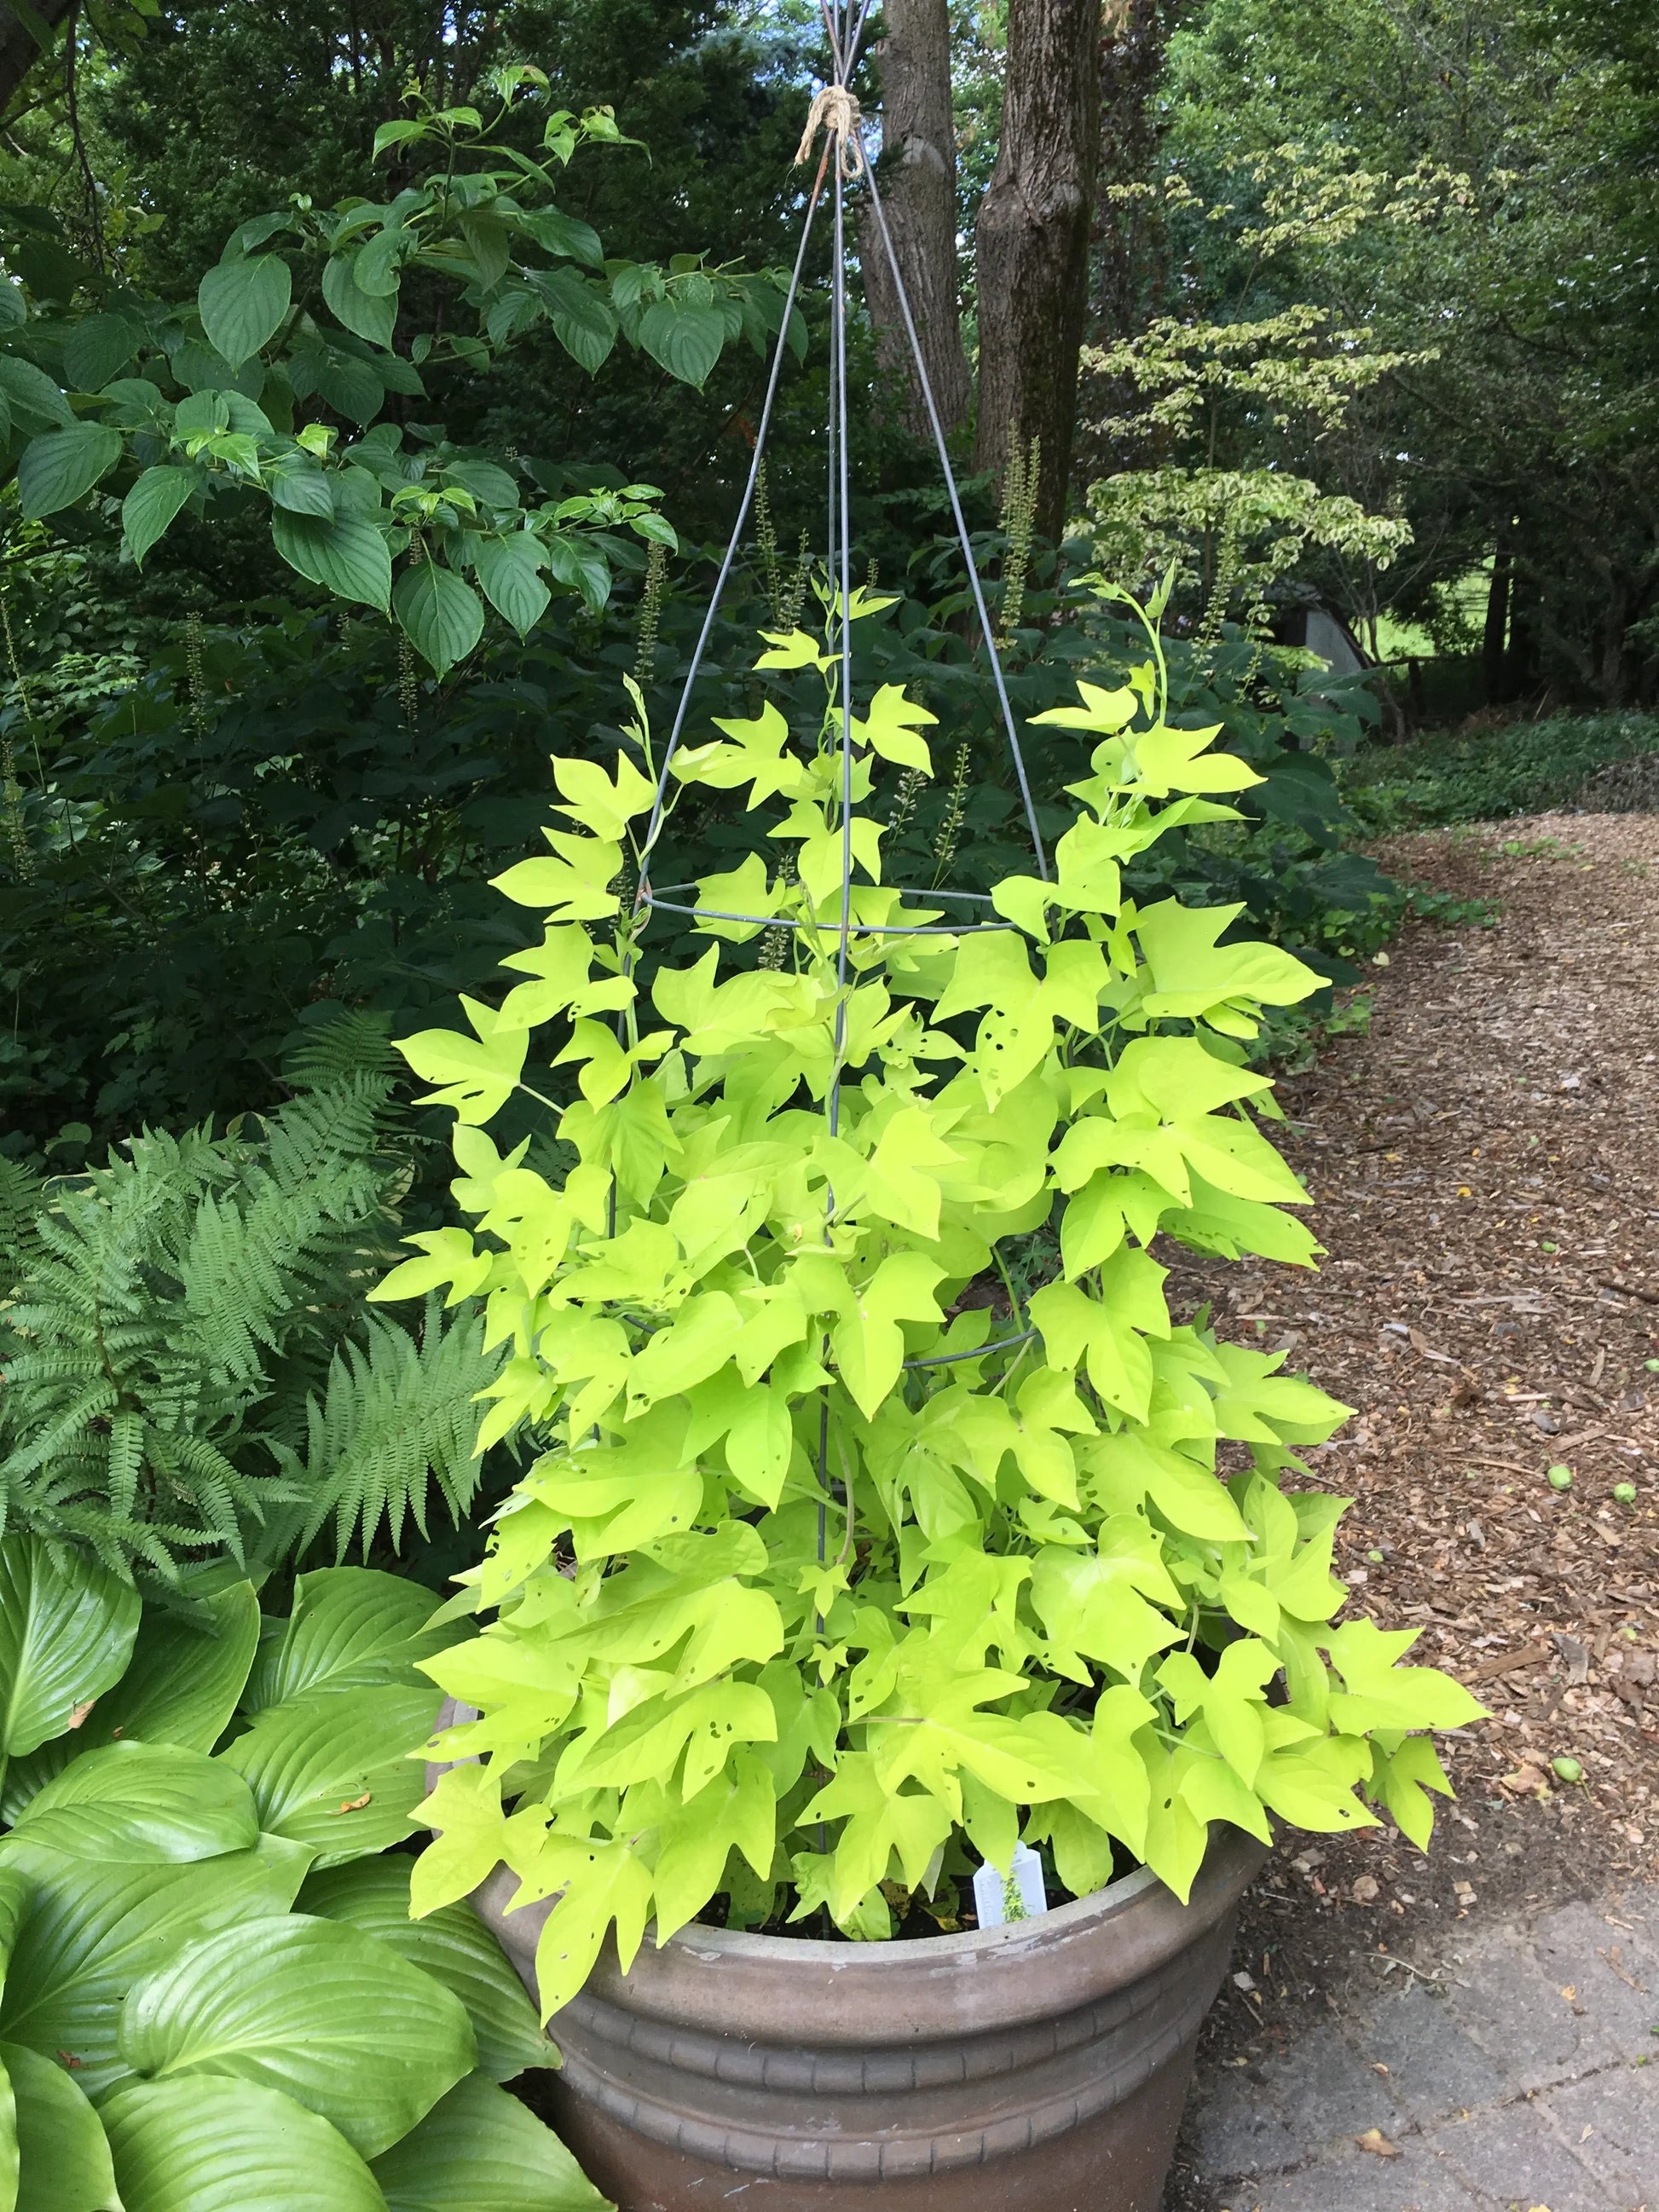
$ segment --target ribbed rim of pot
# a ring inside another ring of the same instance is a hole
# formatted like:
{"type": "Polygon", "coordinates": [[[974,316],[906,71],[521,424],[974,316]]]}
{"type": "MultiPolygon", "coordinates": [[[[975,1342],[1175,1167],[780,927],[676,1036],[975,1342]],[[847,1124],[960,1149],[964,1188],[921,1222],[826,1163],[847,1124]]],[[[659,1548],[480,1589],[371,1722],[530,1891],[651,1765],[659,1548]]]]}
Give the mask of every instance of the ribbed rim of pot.
{"type": "MultiPolygon", "coordinates": [[[[909,2041],[919,2034],[974,2033],[1052,2017],[1098,2000],[1160,1971],[1230,1912],[1267,1855],[1264,1844],[1227,1827],[1218,1831],[1185,1906],[1149,1869],[1140,1868],[1101,1891],[1023,1922],[933,1938],[854,1943],[763,1936],[690,1923],[659,1947],[649,1933],[625,1976],[608,1942],[582,1994],[634,2014],[720,2033],[816,2043],[909,2041]]],[[[499,1866],[472,1899],[510,1954],[529,1970],[552,1899],[507,1910],[519,1881],[499,1866]]]]}

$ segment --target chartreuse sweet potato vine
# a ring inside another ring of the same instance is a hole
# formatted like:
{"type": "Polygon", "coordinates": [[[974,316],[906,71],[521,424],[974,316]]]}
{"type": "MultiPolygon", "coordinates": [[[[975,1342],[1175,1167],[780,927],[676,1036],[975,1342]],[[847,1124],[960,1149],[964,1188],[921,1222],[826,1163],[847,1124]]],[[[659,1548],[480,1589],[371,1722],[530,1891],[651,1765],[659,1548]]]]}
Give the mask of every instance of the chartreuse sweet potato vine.
{"type": "Polygon", "coordinates": [[[1413,1637],[1331,1619],[1346,1593],[1330,1571],[1339,1498],[1279,1491],[1295,1447],[1326,1438],[1346,1410],[1267,1355],[1170,1320],[1152,1239],[1306,1264],[1318,1247],[1286,1206],[1306,1195],[1258,1127],[1271,1085],[1240,1063],[1261,1006],[1301,1000],[1316,978],[1279,948],[1218,940],[1240,909],[1126,900],[1119,866],[1176,823],[1231,817],[1212,798],[1257,780],[1203,732],[1168,727],[1158,669],[1043,718],[1100,737],[1050,884],[1022,875],[998,885],[995,927],[927,936],[875,933],[940,923],[945,902],[883,884],[871,757],[927,770],[927,711],[885,685],[854,724],[849,980],[837,990],[842,867],[839,655],[796,632],[757,664],[824,690],[817,736],[800,744],[777,703],[674,757],[671,783],[775,805],[772,852],[697,887],[708,951],[639,991],[631,978],[645,910],[618,894],[650,819],[654,764],[642,714],[614,769],[555,758],[565,827],[497,886],[548,920],[500,1011],[469,1004],[475,1037],[425,1031],[403,1049],[457,1118],[458,1200],[477,1226],[427,1233],[377,1295],[483,1294],[495,1340],[513,1343],[482,1438],[528,1429],[544,1447],[505,1509],[471,1595],[494,1622],[428,1662],[437,1682],[483,1714],[445,1739],[455,1759],[424,1810],[440,1834],[416,1866],[416,1910],[458,1897],[504,1860],[529,1901],[560,1893],[538,1956],[549,2012],[580,1988],[611,1922],[625,1964],[653,1917],[660,1940],[724,1892],[738,1920],[827,1911],[849,1936],[890,1933],[889,1896],[968,1866],[962,1845],[1006,1868],[1018,1837],[1048,1844],[1060,1881],[1082,1894],[1110,1878],[1115,1842],[1185,1896],[1217,1820],[1267,1837],[1269,1814],[1317,1831],[1370,1824],[1360,1790],[1423,1841],[1444,1778],[1427,1736],[1480,1711],[1445,1674],[1398,1664],[1413,1637]],[[578,1071],[556,1133],[575,1162],[556,1184],[483,1133],[520,1081],[532,1034],[556,1024],[542,1056],[578,1071]],[[1008,1320],[956,1302],[1019,1238],[1057,1217],[1061,1270],[1008,1320]],[[744,967],[727,949],[757,935],[766,915],[782,960],[744,967]],[[1218,1480],[1220,1439],[1248,1444],[1252,1468],[1218,1480]]]}

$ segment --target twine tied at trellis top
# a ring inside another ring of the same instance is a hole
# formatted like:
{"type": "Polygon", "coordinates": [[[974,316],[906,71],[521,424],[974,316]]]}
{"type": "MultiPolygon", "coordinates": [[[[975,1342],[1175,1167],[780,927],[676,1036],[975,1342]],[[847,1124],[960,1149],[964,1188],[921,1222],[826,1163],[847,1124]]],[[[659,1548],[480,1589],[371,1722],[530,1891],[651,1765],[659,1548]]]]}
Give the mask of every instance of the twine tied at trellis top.
{"type": "Polygon", "coordinates": [[[861,112],[858,99],[841,82],[830,82],[819,90],[813,99],[794,158],[796,167],[807,162],[820,128],[838,145],[838,162],[842,177],[850,179],[863,173],[866,163],[860,137],[861,112]]]}

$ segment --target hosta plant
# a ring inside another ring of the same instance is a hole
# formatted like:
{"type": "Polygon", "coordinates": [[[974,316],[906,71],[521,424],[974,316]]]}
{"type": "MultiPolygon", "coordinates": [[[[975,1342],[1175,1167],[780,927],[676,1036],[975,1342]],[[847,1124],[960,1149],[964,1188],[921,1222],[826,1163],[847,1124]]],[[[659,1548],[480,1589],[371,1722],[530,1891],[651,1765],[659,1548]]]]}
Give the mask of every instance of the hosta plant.
{"type": "Polygon", "coordinates": [[[221,1577],[196,1589],[193,1613],[145,1608],[130,1583],[16,1533],[0,1541],[0,1741],[5,1765],[0,1867],[0,2202],[26,2212],[599,2212],[603,2205],[556,2137],[497,2085],[549,2055],[527,1999],[490,1937],[465,1906],[410,1922],[409,1856],[380,1855],[408,1831],[422,1769],[409,1758],[432,1725],[437,1694],[413,1665],[452,1632],[428,1630],[431,1594],[388,1576],[346,1568],[302,1577],[288,1620],[263,1620],[252,1585],[221,1577]]]}
{"type": "Polygon", "coordinates": [[[711,1905],[731,1921],[876,1936],[980,1859],[1006,1869],[1023,1838],[1074,1894],[1140,1861],[1185,1897],[1217,1820],[1268,1837],[1272,1816],[1317,1831],[1364,1826],[1378,1805],[1420,1842],[1444,1778],[1428,1735],[1480,1711],[1446,1675],[1400,1664],[1413,1637],[1334,1617],[1346,1593],[1330,1568],[1340,1498],[1280,1486],[1346,1410],[1267,1354],[1170,1316],[1154,1239],[1305,1265],[1318,1248],[1290,1208],[1306,1196],[1262,1132],[1271,1085],[1242,1063],[1262,1006],[1300,1000],[1316,979],[1280,948],[1227,939],[1238,909],[1126,900],[1119,868],[1174,824],[1221,818],[1253,771],[1164,718],[1159,664],[1043,718],[1098,738],[1050,879],[1016,875],[963,927],[962,906],[882,881],[881,775],[931,769],[925,710],[888,685],[842,729],[840,651],[795,633],[762,654],[762,710],[675,756],[667,788],[772,812],[769,852],[696,887],[707,951],[650,969],[652,905],[637,896],[657,764],[642,714],[613,768],[556,758],[562,824],[498,888],[548,920],[501,1006],[468,1005],[473,1036],[424,1032],[404,1049],[456,1117],[457,1200],[476,1227],[429,1232],[378,1295],[480,1294],[509,1360],[490,1392],[483,1441],[526,1428],[541,1449],[501,1516],[470,1595],[488,1623],[422,1665],[481,1717],[455,1729],[427,1817],[439,1834],[416,1868],[416,1909],[444,1905],[505,1861],[526,1901],[556,1895],[537,1965],[550,2012],[579,1987],[611,1923],[625,1966],[652,1919],[659,1940],[711,1905]],[[483,1128],[526,1079],[533,1038],[537,1063],[575,1072],[552,1179],[483,1128]]]}

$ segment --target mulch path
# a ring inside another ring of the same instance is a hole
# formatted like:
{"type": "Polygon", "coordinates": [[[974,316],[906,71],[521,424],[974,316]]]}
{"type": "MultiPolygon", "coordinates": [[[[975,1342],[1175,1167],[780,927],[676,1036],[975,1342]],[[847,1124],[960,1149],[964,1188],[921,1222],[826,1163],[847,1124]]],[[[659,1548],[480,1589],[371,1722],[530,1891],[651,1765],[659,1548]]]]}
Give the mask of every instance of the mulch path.
{"type": "Polygon", "coordinates": [[[1311,1071],[1281,1082],[1284,1150],[1313,1194],[1313,1225],[1328,1249],[1316,1274],[1267,1263],[1180,1261],[1169,1288],[1181,1310],[1210,1299],[1224,1334],[1275,1347],[1356,1412],[1338,1440],[1308,1456],[1316,1485],[1352,1498],[1337,1559],[1355,1604],[1386,1628],[1419,1627],[1415,1654],[1471,1684],[1492,1716],[1442,1744],[1459,1801],[1443,1811],[1428,1860],[1388,1827],[1344,1838],[1287,1837],[1245,1911],[1238,1971],[1209,2029],[1206,2063],[1245,2063],[1356,1972],[1434,1972],[1459,1923],[1653,1880],[1659,1863],[1659,816],[1549,816],[1396,841],[1378,854],[1386,866],[1460,896],[1495,902],[1491,927],[1412,927],[1376,973],[1370,1032],[1332,1042],[1311,1071]],[[1577,1761],[1583,1780],[1562,1782],[1555,1759],[1577,1761]],[[1572,1486],[1553,1489],[1547,1471],[1565,1466],[1572,1486]]]}

